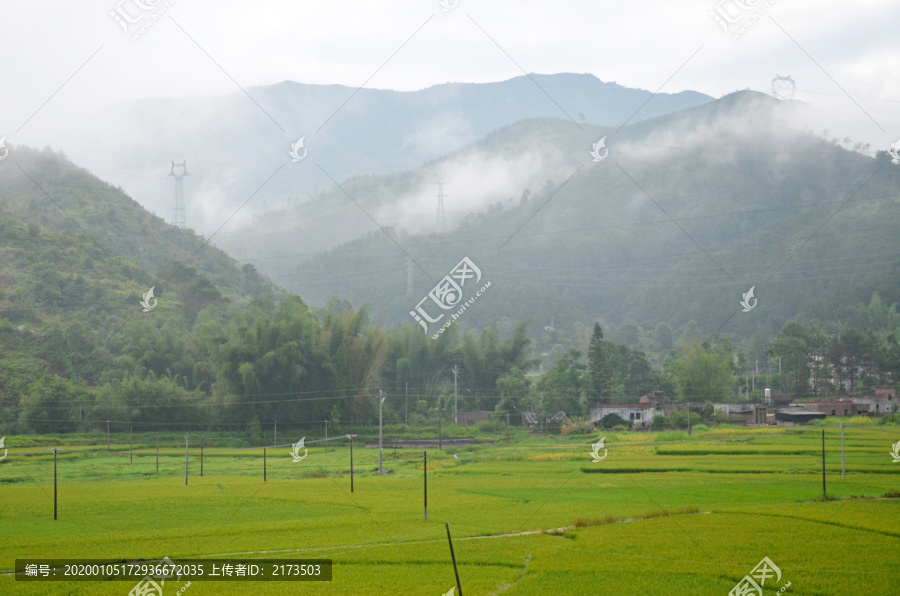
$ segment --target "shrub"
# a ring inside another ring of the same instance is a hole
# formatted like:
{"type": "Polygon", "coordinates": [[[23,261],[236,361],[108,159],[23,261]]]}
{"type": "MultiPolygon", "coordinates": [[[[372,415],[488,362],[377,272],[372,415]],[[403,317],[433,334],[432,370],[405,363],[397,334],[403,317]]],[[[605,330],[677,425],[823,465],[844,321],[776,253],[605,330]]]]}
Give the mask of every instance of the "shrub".
{"type": "Polygon", "coordinates": [[[479,432],[486,433],[494,432],[498,432],[501,430],[501,426],[499,422],[495,421],[493,422],[485,422],[479,423],[477,427],[479,432]]]}
{"type": "Polygon", "coordinates": [[[561,428],[561,433],[563,436],[574,435],[580,435],[593,434],[596,430],[595,426],[586,419],[582,418],[573,418],[564,423],[561,428]]]}
{"type": "Polygon", "coordinates": [[[609,429],[619,425],[626,427],[630,426],[629,423],[620,416],[614,413],[610,413],[605,416],[600,420],[599,425],[605,429],[609,429]]]}
{"type": "Polygon", "coordinates": [[[651,428],[654,430],[661,430],[669,427],[669,419],[662,415],[657,415],[652,418],[651,428]]]}

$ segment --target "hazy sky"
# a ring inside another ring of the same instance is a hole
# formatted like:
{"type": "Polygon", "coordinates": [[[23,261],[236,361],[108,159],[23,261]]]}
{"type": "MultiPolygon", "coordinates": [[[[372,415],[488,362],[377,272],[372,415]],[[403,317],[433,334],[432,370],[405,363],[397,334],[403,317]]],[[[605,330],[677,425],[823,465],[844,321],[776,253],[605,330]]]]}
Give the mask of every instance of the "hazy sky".
{"type": "Polygon", "coordinates": [[[0,0],[0,29],[5,55],[0,62],[0,134],[14,144],[52,145],[55,132],[99,109],[123,100],[149,97],[228,93],[283,81],[346,85],[411,90],[446,82],[484,82],[502,80],[527,73],[588,72],[603,80],[641,88],[671,92],[692,89],[717,97],[744,87],[769,92],[774,74],[791,75],[797,82],[797,97],[822,107],[834,122],[833,131],[884,148],[900,137],[900,2],[889,0],[695,0],[524,2],[520,0],[462,1],[446,12],[438,0],[358,2],[263,0],[81,0],[77,2],[0,0]],[[766,12],[736,40],[724,32],[710,14],[717,6],[727,15],[740,15],[739,1],[766,12]],[[141,15],[140,2],[165,13],[134,41],[109,14],[116,8],[131,16],[141,15]]]}

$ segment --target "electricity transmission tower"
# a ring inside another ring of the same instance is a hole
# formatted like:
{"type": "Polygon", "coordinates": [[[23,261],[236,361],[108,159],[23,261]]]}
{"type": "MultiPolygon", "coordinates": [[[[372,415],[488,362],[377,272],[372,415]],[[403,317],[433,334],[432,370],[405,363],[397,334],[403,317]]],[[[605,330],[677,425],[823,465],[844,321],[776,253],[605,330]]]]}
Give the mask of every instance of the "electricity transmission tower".
{"type": "Polygon", "coordinates": [[[407,255],[407,278],[406,299],[408,299],[412,296],[414,291],[413,276],[413,266],[412,259],[407,255]]]}
{"type": "Polygon", "coordinates": [[[175,178],[175,204],[172,225],[177,228],[184,228],[186,224],[184,200],[183,187],[183,178],[188,175],[186,168],[186,160],[179,165],[172,161],[171,171],[169,175],[175,178]],[[181,168],[181,174],[176,174],[175,170],[176,166],[181,168]]]}
{"type": "Polygon", "coordinates": [[[780,100],[792,99],[795,95],[796,83],[789,75],[785,77],[776,74],[776,75],[772,80],[772,95],[776,98],[780,100]]]}
{"type": "Polygon", "coordinates": [[[438,199],[436,221],[438,231],[444,231],[445,223],[444,205],[443,201],[446,196],[444,194],[442,189],[443,183],[437,183],[439,190],[437,197],[438,199]]]}

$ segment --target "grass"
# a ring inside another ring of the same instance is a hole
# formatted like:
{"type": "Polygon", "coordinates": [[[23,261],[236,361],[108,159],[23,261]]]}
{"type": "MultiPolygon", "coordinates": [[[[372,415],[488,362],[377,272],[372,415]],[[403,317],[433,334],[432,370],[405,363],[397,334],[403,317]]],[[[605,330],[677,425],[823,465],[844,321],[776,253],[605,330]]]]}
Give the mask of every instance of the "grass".
{"type": "MultiPolygon", "coordinates": [[[[896,554],[900,541],[900,466],[886,452],[900,437],[898,426],[845,428],[846,476],[841,478],[840,429],[826,428],[827,498],[822,497],[821,429],[718,428],[659,444],[656,433],[605,432],[576,438],[512,433],[512,441],[428,451],[428,523],[423,522],[422,450],[385,450],[383,458],[389,476],[377,476],[378,452],[354,443],[354,491],[350,493],[349,450],[345,443],[313,444],[305,461],[293,464],[286,447],[267,448],[265,483],[261,450],[239,450],[240,441],[204,450],[204,477],[199,476],[199,449],[191,448],[189,485],[184,484],[184,448],[171,439],[160,451],[160,473],[156,473],[155,437],[136,437],[133,465],[127,443],[111,446],[65,446],[66,437],[58,437],[59,521],[52,520],[53,458],[41,440],[7,437],[10,456],[0,464],[0,571],[12,570],[15,558],[108,558],[301,557],[334,559],[332,583],[193,582],[184,594],[444,594],[455,584],[444,523],[449,523],[465,594],[598,594],[725,594],[766,555],[780,567],[790,594],[890,594],[900,582],[896,554]],[[593,464],[587,451],[603,435],[610,456],[593,464]]],[[[0,577],[0,594],[126,595],[134,582],[24,583],[5,575],[0,577]]]]}

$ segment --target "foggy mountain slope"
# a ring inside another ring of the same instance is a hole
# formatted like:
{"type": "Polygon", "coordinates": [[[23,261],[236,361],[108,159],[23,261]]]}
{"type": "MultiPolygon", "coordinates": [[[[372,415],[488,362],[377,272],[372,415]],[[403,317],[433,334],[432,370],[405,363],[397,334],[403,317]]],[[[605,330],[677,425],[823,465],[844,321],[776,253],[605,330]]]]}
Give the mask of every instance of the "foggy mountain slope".
{"type": "Polygon", "coordinates": [[[578,123],[567,124],[577,132],[581,122],[618,126],[631,116],[634,122],[709,102],[713,98],[693,91],[654,95],[647,91],[603,82],[588,73],[522,76],[489,84],[447,83],[412,92],[356,88],[339,85],[311,85],[287,81],[275,85],[246,89],[258,106],[240,92],[221,96],[149,99],[118,104],[73,125],[54,145],[104,180],[124,188],[143,206],[169,220],[172,208],[172,179],[168,177],[170,161],[187,161],[189,175],[185,180],[188,224],[203,233],[218,227],[220,210],[233,210],[259,189],[251,207],[234,222],[238,225],[250,224],[252,212],[307,201],[311,195],[333,186],[330,176],[339,182],[352,176],[403,172],[459,149],[497,129],[524,118],[565,117],[554,100],[578,123]],[[302,136],[308,153],[304,161],[293,163],[287,151],[302,136]]]}
{"type": "MultiPolygon", "coordinates": [[[[390,226],[391,235],[427,274],[413,266],[414,293],[406,297],[407,257],[345,196],[327,194],[328,207],[350,226],[369,224],[367,235],[310,260],[308,254],[252,259],[278,282],[318,305],[335,293],[387,313],[392,324],[413,322],[407,312],[464,256],[470,257],[493,283],[489,298],[478,301],[477,319],[480,325],[507,317],[515,321],[530,318],[538,329],[555,320],[557,327],[599,318],[618,324],[665,321],[677,328],[691,319],[702,321],[704,330],[750,336],[760,327],[777,327],[814,300],[842,286],[866,282],[885,273],[900,256],[896,243],[899,169],[882,156],[874,159],[836,146],[792,124],[808,117],[804,104],[777,101],[755,92],[741,92],[711,103],[623,128],[618,134],[596,126],[573,134],[564,120],[523,121],[496,132],[483,141],[446,158],[445,183],[454,170],[450,163],[468,163],[466,156],[483,152],[498,164],[507,159],[529,181],[524,199],[512,187],[444,233],[416,233],[390,226]],[[590,157],[591,141],[607,134],[608,158],[596,163],[590,157]],[[760,308],[742,314],[739,300],[753,286],[760,308]],[[538,172],[552,172],[553,186],[529,170],[527,164],[539,164],[538,172]],[[543,154],[534,147],[536,138],[543,139],[543,154]]],[[[404,175],[351,180],[343,187],[380,225],[390,225],[391,204],[404,190],[434,179],[420,170],[440,167],[440,161],[404,175]]],[[[451,198],[466,194],[444,184],[451,198]]],[[[426,197],[432,210],[437,199],[426,197]]]]}
{"type": "MultiPolygon", "coordinates": [[[[66,270],[63,264],[49,260],[46,266],[60,269],[60,275],[78,274],[89,278],[93,260],[102,259],[115,262],[144,291],[155,284],[157,297],[167,290],[164,282],[185,264],[180,273],[173,278],[174,285],[183,277],[190,278],[203,274],[225,297],[238,302],[245,302],[266,292],[279,293],[279,289],[248,265],[242,265],[214,246],[207,244],[190,229],[180,230],[148,212],[129,196],[67,160],[64,156],[48,150],[38,151],[24,147],[15,147],[11,156],[0,164],[0,214],[17,225],[33,230],[33,235],[43,234],[79,247],[76,252],[84,252],[89,245],[91,256],[84,265],[85,271],[66,270]]],[[[16,275],[27,274],[29,268],[12,267],[16,275]]],[[[67,300],[80,304],[81,296],[68,296],[67,300]]],[[[12,287],[27,287],[28,283],[15,283],[12,287]]]]}

